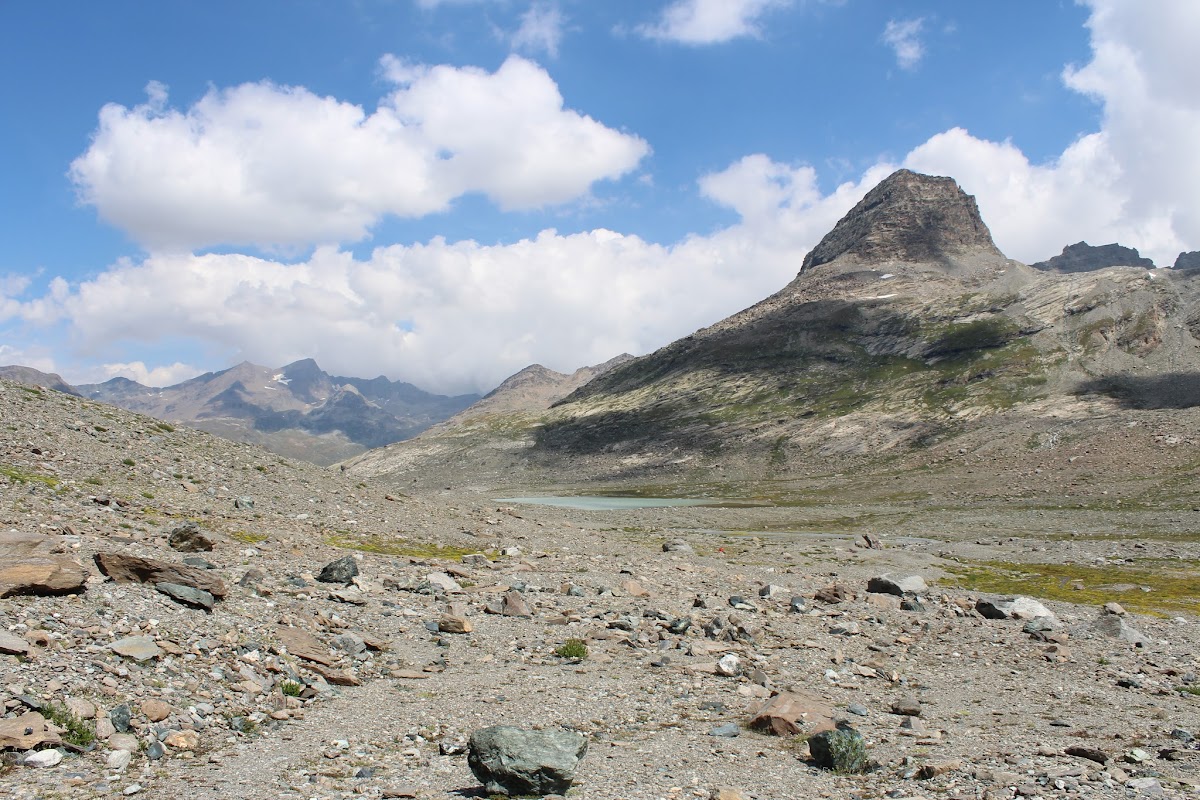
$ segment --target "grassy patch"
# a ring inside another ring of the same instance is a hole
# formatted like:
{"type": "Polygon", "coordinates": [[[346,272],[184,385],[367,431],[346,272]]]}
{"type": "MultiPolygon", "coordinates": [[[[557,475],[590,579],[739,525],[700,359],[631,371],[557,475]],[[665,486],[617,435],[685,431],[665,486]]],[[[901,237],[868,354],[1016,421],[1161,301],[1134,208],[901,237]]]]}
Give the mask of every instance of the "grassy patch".
{"type": "MultiPolygon", "coordinates": [[[[390,537],[377,535],[357,534],[348,531],[340,530],[324,537],[325,544],[340,548],[385,555],[391,555],[422,559],[436,559],[458,561],[464,556],[480,552],[478,548],[467,548],[438,543],[418,542],[398,537],[390,537]]],[[[497,557],[492,551],[487,551],[490,558],[497,557]]]]}
{"type": "Polygon", "coordinates": [[[562,658],[575,659],[585,659],[588,655],[588,648],[583,640],[576,638],[571,638],[567,640],[555,650],[555,654],[562,658]]]}
{"type": "Polygon", "coordinates": [[[237,530],[229,533],[228,536],[236,541],[248,544],[256,544],[264,541],[269,538],[268,534],[262,533],[254,533],[242,530],[237,530]]]}
{"type": "Polygon", "coordinates": [[[46,703],[39,712],[50,722],[67,730],[61,735],[64,741],[82,748],[86,747],[96,740],[94,722],[81,719],[64,706],[54,703],[46,703]]]}
{"type": "Polygon", "coordinates": [[[992,561],[962,565],[958,568],[948,568],[947,582],[956,582],[962,589],[999,594],[1021,594],[1047,599],[1086,605],[1100,605],[1113,600],[1131,611],[1163,616],[1184,612],[1195,614],[1200,613],[1200,565],[1186,562],[1168,562],[1149,564],[1089,566],[1074,564],[1026,564],[992,561]],[[1122,585],[1145,587],[1122,591],[1112,588],[1122,585]]]}
{"type": "Polygon", "coordinates": [[[48,475],[30,472],[14,467],[0,465],[0,476],[7,477],[13,484],[39,483],[53,489],[57,488],[61,482],[58,479],[48,475]]]}

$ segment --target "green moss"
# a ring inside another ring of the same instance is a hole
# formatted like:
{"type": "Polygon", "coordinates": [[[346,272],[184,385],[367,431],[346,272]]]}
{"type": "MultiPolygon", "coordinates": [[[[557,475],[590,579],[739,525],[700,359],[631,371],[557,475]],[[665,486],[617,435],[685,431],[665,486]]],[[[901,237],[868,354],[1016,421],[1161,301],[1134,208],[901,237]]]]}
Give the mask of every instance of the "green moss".
{"type": "Polygon", "coordinates": [[[270,535],[263,533],[253,533],[242,530],[239,530],[228,533],[229,537],[236,541],[248,544],[256,544],[268,539],[270,535]]]}
{"type": "Polygon", "coordinates": [[[26,471],[15,467],[0,465],[0,476],[7,477],[13,484],[38,483],[47,486],[48,488],[55,489],[60,485],[60,481],[52,476],[26,471]]]}
{"type": "MultiPolygon", "coordinates": [[[[436,559],[458,561],[464,556],[481,552],[476,548],[466,548],[438,543],[418,542],[402,538],[377,535],[356,534],[348,531],[340,530],[324,537],[324,543],[340,548],[386,555],[393,555],[421,559],[436,559]]],[[[494,554],[489,550],[489,555],[494,558],[494,554]]]]}
{"type": "Polygon", "coordinates": [[[999,594],[1023,594],[1045,599],[1089,605],[1100,605],[1114,600],[1131,611],[1165,616],[1185,612],[1195,614],[1200,612],[1200,565],[1179,561],[1149,564],[1090,566],[1075,564],[1020,563],[988,561],[947,568],[947,582],[956,582],[962,589],[999,594]],[[1124,584],[1144,587],[1149,590],[1116,591],[1112,587],[1124,584]]]}

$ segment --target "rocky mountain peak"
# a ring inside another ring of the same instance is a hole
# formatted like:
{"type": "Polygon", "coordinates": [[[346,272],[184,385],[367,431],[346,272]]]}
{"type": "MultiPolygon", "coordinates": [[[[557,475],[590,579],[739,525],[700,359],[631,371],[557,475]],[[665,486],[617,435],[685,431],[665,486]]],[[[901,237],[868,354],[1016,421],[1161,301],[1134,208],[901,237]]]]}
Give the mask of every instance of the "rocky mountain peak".
{"type": "Polygon", "coordinates": [[[819,266],[844,256],[852,256],[862,263],[907,262],[941,262],[950,257],[971,251],[1000,256],[987,227],[982,220],[974,197],[965,193],[952,178],[926,175],[903,169],[894,173],[871,190],[805,257],[802,269],[819,266]]]}

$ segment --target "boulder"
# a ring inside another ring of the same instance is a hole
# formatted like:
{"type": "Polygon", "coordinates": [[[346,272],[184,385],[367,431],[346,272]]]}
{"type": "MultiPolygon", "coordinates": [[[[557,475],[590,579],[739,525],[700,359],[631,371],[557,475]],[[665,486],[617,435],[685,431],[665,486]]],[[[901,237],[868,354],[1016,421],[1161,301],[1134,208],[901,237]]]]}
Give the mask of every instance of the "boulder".
{"type": "Polygon", "coordinates": [[[197,523],[189,521],[172,530],[168,538],[168,545],[177,551],[194,553],[212,551],[214,547],[214,541],[201,531],[197,523]]]}
{"type": "Polygon", "coordinates": [[[94,555],[95,563],[102,573],[118,583],[136,582],[157,584],[169,583],[206,591],[216,599],[224,598],[227,590],[223,581],[201,569],[109,551],[100,551],[94,555]]]}
{"type": "Polygon", "coordinates": [[[806,732],[811,733],[834,729],[833,708],[818,698],[803,693],[783,692],[772,697],[760,706],[748,722],[751,728],[764,731],[779,736],[790,736],[806,732]]]}
{"type": "Polygon", "coordinates": [[[920,575],[895,576],[886,574],[870,578],[866,590],[871,593],[888,594],[897,596],[912,595],[922,595],[928,591],[928,587],[924,579],[920,575]]]}
{"type": "Polygon", "coordinates": [[[359,574],[357,562],[353,556],[346,556],[324,565],[315,580],[326,583],[350,584],[355,576],[359,574]]]}
{"type": "Polygon", "coordinates": [[[42,715],[36,712],[27,712],[17,717],[0,720],[0,749],[28,750],[45,744],[56,745],[62,743],[58,733],[54,732],[42,715]]]}
{"type": "Polygon", "coordinates": [[[530,795],[565,794],[571,786],[579,765],[587,750],[588,738],[580,734],[564,731],[536,731],[507,726],[492,726],[472,733],[468,745],[468,764],[474,775],[483,783],[485,792],[512,795],[530,795]]]}
{"type": "Polygon", "coordinates": [[[25,656],[29,654],[32,645],[26,640],[5,631],[0,630],[0,654],[25,656]]]}
{"type": "Polygon", "coordinates": [[[18,595],[56,595],[83,592],[87,574],[81,565],[69,558],[54,554],[58,543],[55,539],[39,534],[10,531],[0,534],[0,598],[18,595]]]}
{"type": "Polygon", "coordinates": [[[990,619],[1015,619],[1030,620],[1041,617],[1056,619],[1053,613],[1038,601],[1025,597],[1015,597],[993,600],[980,599],[976,604],[976,610],[984,617],[990,619]]]}
{"type": "Polygon", "coordinates": [[[1139,631],[1127,623],[1123,616],[1112,613],[1104,612],[1092,623],[1093,630],[1104,636],[1126,642],[1138,647],[1144,646],[1147,641],[1146,637],[1139,631]]]}

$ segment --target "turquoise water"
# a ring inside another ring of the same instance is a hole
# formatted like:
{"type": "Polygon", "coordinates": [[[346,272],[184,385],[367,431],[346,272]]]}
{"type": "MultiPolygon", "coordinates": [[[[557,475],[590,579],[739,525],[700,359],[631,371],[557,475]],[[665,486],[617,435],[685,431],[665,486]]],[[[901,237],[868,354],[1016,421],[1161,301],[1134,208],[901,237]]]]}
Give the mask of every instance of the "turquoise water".
{"type": "Polygon", "coordinates": [[[712,505],[720,505],[724,502],[719,499],[695,499],[597,496],[544,496],[540,497],[523,497],[497,498],[496,502],[542,505],[583,510],[628,510],[633,509],[712,505]]]}

